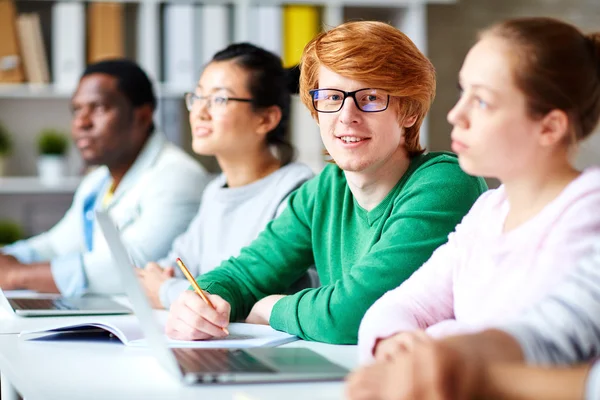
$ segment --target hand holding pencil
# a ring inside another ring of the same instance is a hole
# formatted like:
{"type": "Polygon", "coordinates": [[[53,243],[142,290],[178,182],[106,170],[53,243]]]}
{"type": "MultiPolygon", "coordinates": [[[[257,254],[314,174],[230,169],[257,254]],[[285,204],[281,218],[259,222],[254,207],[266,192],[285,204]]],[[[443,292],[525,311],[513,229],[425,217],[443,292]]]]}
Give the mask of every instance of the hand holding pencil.
{"type": "Polygon", "coordinates": [[[167,335],[173,339],[188,340],[199,340],[215,337],[220,337],[230,334],[226,328],[229,318],[230,307],[228,303],[220,297],[216,295],[210,295],[204,292],[199,286],[180,258],[175,261],[194,289],[195,293],[188,291],[184,292],[176,302],[171,307],[166,327],[167,335]]]}

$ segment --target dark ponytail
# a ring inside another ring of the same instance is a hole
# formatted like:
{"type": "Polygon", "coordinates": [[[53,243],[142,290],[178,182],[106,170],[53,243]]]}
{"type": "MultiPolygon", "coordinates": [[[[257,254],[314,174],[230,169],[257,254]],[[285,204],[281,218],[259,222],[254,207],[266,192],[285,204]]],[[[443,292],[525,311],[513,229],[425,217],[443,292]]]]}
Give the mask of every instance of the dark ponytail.
{"type": "Polygon", "coordinates": [[[212,61],[225,61],[232,60],[249,73],[248,88],[251,96],[253,109],[258,110],[273,106],[279,107],[282,115],[279,124],[266,135],[266,143],[276,148],[278,158],[283,166],[292,162],[295,156],[295,150],[290,140],[289,122],[290,116],[290,90],[291,84],[289,71],[283,68],[281,60],[278,56],[264,49],[249,43],[236,43],[215,54],[212,61]]]}
{"type": "Polygon", "coordinates": [[[593,56],[593,60],[595,61],[599,80],[600,78],[600,32],[596,32],[585,35],[585,38],[587,42],[591,52],[593,56]]]}

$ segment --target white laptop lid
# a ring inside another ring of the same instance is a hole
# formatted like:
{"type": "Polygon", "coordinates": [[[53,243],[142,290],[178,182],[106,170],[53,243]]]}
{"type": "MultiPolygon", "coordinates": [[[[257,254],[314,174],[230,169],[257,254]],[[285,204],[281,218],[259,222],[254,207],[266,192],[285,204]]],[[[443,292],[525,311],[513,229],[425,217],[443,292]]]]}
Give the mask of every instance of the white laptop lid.
{"type": "Polygon", "coordinates": [[[206,383],[292,381],[341,380],[347,375],[347,370],[333,363],[316,353],[304,348],[257,348],[241,350],[225,349],[169,349],[164,334],[156,322],[152,308],[135,272],[135,268],[121,240],[119,232],[108,214],[102,211],[96,211],[97,221],[112,254],[124,287],[149,346],[160,364],[175,377],[188,383],[199,381],[206,383]],[[193,373],[194,358],[202,363],[202,355],[210,353],[243,353],[258,361],[263,367],[267,367],[270,371],[261,371],[259,367],[246,370],[221,372],[207,371],[193,373]],[[184,360],[191,360],[187,364],[184,360]]]}
{"type": "Polygon", "coordinates": [[[169,373],[180,379],[183,379],[183,374],[172,352],[168,347],[164,338],[164,334],[155,322],[154,313],[143,290],[135,272],[135,267],[131,262],[130,258],[121,240],[119,232],[108,213],[101,211],[96,211],[96,219],[108,245],[117,268],[117,272],[121,278],[123,287],[127,294],[135,314],[139,321],[149,346],[162,366],[167,369],[169,373]]]}

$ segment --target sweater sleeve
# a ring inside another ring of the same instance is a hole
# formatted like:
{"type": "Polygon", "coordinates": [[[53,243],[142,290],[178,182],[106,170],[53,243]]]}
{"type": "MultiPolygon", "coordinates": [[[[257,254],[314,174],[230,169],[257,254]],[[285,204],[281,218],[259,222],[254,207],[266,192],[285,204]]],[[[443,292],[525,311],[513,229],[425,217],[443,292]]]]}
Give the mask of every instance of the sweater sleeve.
{"type": "Polygon", "coordinates": [[[585,258],[550,295],[523,314],[517,319],[499,328],[512,335],[519,343],[523,351],[526,361],[533,364],[569,364],[587,361],[592,358],[600,355],[600,291],[600,245],[593,254],[585,258]]]}

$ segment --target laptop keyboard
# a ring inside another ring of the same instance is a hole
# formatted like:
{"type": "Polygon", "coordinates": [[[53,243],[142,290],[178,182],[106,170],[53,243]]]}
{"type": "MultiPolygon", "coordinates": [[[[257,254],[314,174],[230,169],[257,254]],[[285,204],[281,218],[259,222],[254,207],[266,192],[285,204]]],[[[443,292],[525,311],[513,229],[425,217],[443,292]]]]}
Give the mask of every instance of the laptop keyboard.
{"type": "Polygon", "coordinates": [[[253,373],[274,372],[274,370],[270,368],[245,352],[238,350],[216,349],[201,349],[177,348],[172,349],[178,361],[185,373],[222,373],[249,372],[253,373]]]}
{"type": "Polygon", "coordinates": [[[26,310],[77,310],[77,308],[64,301],[60,299],[10,299],[11,303],[15,309],[26,310]]]}

